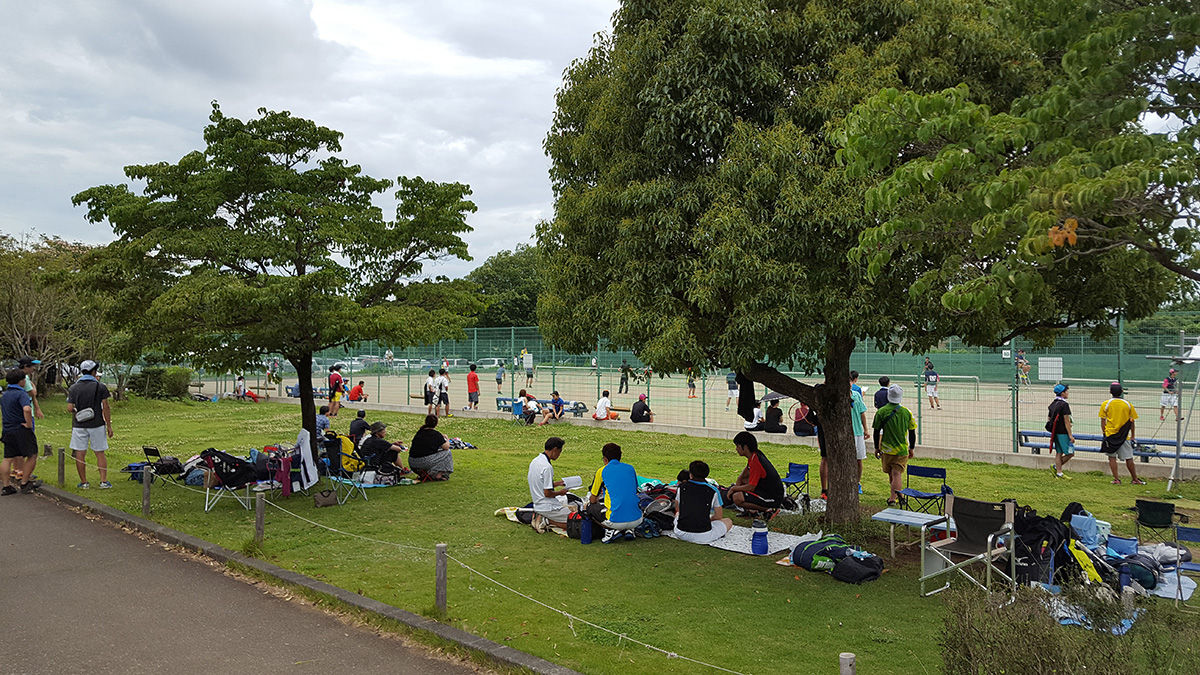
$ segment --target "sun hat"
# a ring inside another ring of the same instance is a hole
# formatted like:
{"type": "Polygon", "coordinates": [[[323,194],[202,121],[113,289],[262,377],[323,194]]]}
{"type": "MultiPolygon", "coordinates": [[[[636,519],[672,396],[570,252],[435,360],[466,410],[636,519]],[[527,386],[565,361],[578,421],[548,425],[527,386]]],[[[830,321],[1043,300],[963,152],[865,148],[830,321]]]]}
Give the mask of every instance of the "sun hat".
{"type": "Polygon", "coordinates": [[[888,387],[887,399],[889,403],[899,404],[902,402],[903,392],[903,388],[897,384],[893,384],[888,387]]]}
{"type": "Polygon", "coordinates": [[[384,430],[387,428],[387,425],[381,421],[377,421],[372,423],[369,430],[372,435],[384,430]]]}
{"type": "Polygon", "coordinates": [[[1060,383],[1055,386],[1053,390],[1056,395],[1059,395],[1068,390],[1069,386],[1065,384],[1060,383]]]}

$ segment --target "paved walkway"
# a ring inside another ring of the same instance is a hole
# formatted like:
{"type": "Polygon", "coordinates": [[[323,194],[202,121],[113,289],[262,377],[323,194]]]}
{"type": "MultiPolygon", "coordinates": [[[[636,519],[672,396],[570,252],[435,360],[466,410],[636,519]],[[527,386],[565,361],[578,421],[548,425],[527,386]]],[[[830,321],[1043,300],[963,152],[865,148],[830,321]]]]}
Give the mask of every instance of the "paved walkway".
{"type": "Polygon", "coordinates": [[[477,672],[469,667],[432,658],[419,648],[408,648],[397,640],[344,624],[322,611],[280,599],[214,568],[102,523],[93,522],[45,497],[13,494],[0,498],[0,583],[4,598],[0,605],[0,672],[16,674],[74,674],[202,672],[208,675],[259,673],[323,674],[327,673],[453,675],[477,672]]]}

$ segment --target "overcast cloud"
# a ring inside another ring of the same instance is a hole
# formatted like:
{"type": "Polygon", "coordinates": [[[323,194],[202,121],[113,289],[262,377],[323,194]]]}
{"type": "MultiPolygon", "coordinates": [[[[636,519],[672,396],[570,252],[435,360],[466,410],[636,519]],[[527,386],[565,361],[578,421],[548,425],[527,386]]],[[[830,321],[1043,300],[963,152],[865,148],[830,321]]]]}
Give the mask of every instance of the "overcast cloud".
{"type": "Polygon", "coordinates": [[[566,65],[586,53],[596,32],[607,30],[618,0],[458,0],[451,2],[396,0],[214,0],[183,2],[142,0],[83,0],[46,3],[7,3],[0,28],[0,231],[14,235],[31,231],[99,244],[114,238],[107,225],[90,226],[69,200],[76,192],[98,184],[124,182],[124,165],[172,161],[203,145],[201,134],[214,99],[227,115],[248,118],[260,107],[289,111],[345,133],[342,155],[376,177],[419,175],[431,180],[468,182],[479,211],[468,220],[476,231],[467,237],[474,262],[446,264],[436,272],[458,277],[496,252],[529,241],[535,224],[553,213],[542,140],[552,120],[554,94],[566,65]]]}

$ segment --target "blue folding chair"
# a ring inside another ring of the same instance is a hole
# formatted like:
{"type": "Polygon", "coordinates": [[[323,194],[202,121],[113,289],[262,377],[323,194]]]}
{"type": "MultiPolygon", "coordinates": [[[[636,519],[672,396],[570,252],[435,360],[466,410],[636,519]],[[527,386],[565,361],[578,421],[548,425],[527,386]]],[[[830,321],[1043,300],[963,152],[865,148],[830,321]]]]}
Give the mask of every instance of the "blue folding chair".
{"type": "MultiPolygon", "coordinates": [[[[1200,563],[1180,561],[1176,567],[1177,585],[1175,604],[1177,608],[1189,613],[1198,613],[1195,608],[1182,600],[1182,574],[1187,573],[1200,574],[1200,563]]],[[[1200,528],[1176,526],[1177,542],[1183,542],[1200,543],[1200,528]]]]}
{"type": "Polygon", "coordinates": [[[906,510],[934,514],[945,514],[945,496],[954,492],[946,483],[947,473],[945,469],[908,465],[905,488],[899,491],[901,507],[906,510]],[[941,480],[940,489],[936,492],[921,491],[911,487],[911,479],[915,476],[922,479],[941,480]]]}
{"type": "Polygon", "coordinates": [[[808,474],[809,464],[789,463],[789,470],[788,475],[781,480],[791,497],[799,502],[802,496],[807,497],[808,493],[808,474]]]}
{"type": "Polygon", "coordinates": [[[514,423],[520,425],[527,425],[529,421],[524,411],[524,407],[520,400],[514,400],[512,407],[512,412],[514,416],[514,423]]]}

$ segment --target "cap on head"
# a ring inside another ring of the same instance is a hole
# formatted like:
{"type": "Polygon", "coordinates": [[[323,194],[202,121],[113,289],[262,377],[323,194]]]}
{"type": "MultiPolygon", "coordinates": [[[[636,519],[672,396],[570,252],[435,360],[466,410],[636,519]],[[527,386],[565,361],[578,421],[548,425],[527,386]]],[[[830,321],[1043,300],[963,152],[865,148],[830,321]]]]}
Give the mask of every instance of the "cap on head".
{"type": "Polygon", "coordinates": [[[903,393],[903,388],[897,384],[891,384],[888,389],[887,398],[889,403],[898,404],[902,403],[903,393]]]}
{"type": "Polygon", "coordinates": [[[22,356],[18,361],[18,367],[22,368],[29,367],[34,365],[38,365],[42,362],[29,356],[22,356]]]}
{"type": "Polygon", "coordinates": [[[366,414],[366,410],[364,409],[359,409],[357,412],[357,417],[361,419],[365,418],[366,414]]]}
{"type": "Polygon", "coordinates": [[[1170,373],[1174,373],[1178,372],[1176,368],[1170,368],[1169,371],[1170,373]]]}
{"type": "Polygon", "coordinates": [[[1123,393],[1123,387],[1117,382],[1113,382],[1110,386],[1110,394],[1115,397],[1120,397],[1123,393]]]}
{"type": "Polygon", "coordinates": [[[370,434],[376,434],[384,430],[388,427],[383,421],[377,421],[372,423],[370,427],[370,434]]]}
{"type": "Polygon", "coordinates": [[[639,394],[639,401],[645,401],[647,397],[646,396],[645,394],[639,394]]]}
{"type": "Polygon", "coordinates": [[[1053,390],[1056,395],[1060,395],[1069,389],[1069,386],[1065,384],[1057,384],[1053,390]]]}
{"type": "Polygon", "coordinates": [[[80,364],[80,368],[81,372],[86,373],[92,373],[98,368],[98,364],[93,360],[85,360],[80,364]]]}

